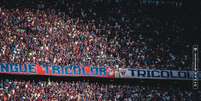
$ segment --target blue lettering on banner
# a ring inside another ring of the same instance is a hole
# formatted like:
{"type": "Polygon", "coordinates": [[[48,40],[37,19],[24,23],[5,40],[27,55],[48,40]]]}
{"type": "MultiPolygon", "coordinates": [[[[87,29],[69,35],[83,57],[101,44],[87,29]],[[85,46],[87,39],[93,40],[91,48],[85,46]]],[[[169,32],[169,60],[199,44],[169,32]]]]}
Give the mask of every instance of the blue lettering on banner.
{"type": "Polygon", "coordinates": [[[10,67],[9,71],[10,69],[10,72],[16,72],[14,71],[13,70],[13,64],[10,64],[9,69],[10,67]]]}
{"type": "Polygon", "coordinates": [[[59,66],[52,66],[52,74],[60,74],[60,71],[61,67],[59,66]]]}
{"type": "Polygon", "coordinates": [[[1,72],[9,72],[9,64],[1,64],[1,70],[0,68],[1,72]]]}
{"type": "Polygon", "coordinates": [[[170,71],[170,74],[171,78],[177,78],[177,75],[176,77],[172,71],[170,71]]]}
{"type": "MultiPolygon", "coordinates": [[[[135,71],[137,70],[133,69],[128,69],[128,71],[130,71],[132,76],[135,76],[135,71]]],[[[126,73],[126,70],[125,71],[126,73]]],[[[124,74],[125,76],[125,73],[124,74]]]]}
{"type": "Polygon", "coordinates": [[[65,71],[66,76],[67,75],[72,74],[72,66],[66,66],[64,67],[65,71]]]}
{"type": "Polygon", "coordinates": [[[178,74],[179,78],[186,78],[186,73],[181,71],[179,71],[178,74]]]}
{"type": "Polygon", "coordinates": [[[22,65],[21,63],[19,66],[19,72],[27,72],[27,65],[25,64],[22,65]]]}
{"type": "Polygon", "coordinates": [[[106,75],[106,68],[100,68],[99,70],[100,76],[105,75],[106,75]]]}
{"type": "Polygon", "coordinates": [[[147,71],[147,77],[151,77],[151,71],[147,71]]]}
{"type": "Polygon", "coordinates": [[[169,78],[169,72],[167,71],[161,71],[161,77],[165,78],[169,78]]]}
{"type": "Polygon", "coordinates": [[[73,66],[74,74],[76,75],[80,75],[81,74],[81,70],[79,66],[73,66]]]}
{"type": "MultiPolygon", "coordinates": [[[[144,69],[133,69],[130,68],[126,69],[119,69],[121,79],[122,78],[132,78],[147,79],[165,79],[180,80],[192,80],[193,75],[193,71],[184,71],[168,70],[160,70],[144,69]],[[125,71],[125,73],[123,74],[121,74],[121,71],[125,71]]],[[[201,73],[199,70],[198,75],[199,80],[201,80],[201,73]]]]}
{"type": "Polygon", "coordinates": [[[24,64],[2,64],[4,63],[0,64],[0,73],[17,74],[22,74],[27,75],[25,74],[38,75],[49,75],[67,76],[92,76],[97,77],[95,76],[102,77],[109,77],[113,78],[116,76],[114,75],[110,75],[111,70],[107,71],[107,68],[105,67],[93,67],[95,66],[87,67],[82,67],[77,65],[67,66],[50,66],[43,64],[24,64]]]}
{"type": "Polygon", "coordinates": [[[14,64],[12,68],[13,68],[13,72],[18,72],[19,66],[18,64],[14,64]]]}
{"type": "Polygon", "coordinates": [[[160,71],[152,71],[152,77],[160,77],[159,72],[160,71]]]}
{"type": "Polygon", "coordinates": [[[65,74],[65,70],[63,66],[61,66],[61,71],[62,73],[60,74],[64,75],[65,74]]]}
{"type": "Polygon", "coordinates": [[[141,77],[146,77],[146,72],[143,70],[139,70],[138,72],[138,76],[141,77]]]}
{"type": "Polygon", "coordinates": [[[28,72],[31,73],[36,73],[35,66],[37,65],[32,64],[28,64],[28,72]]]}

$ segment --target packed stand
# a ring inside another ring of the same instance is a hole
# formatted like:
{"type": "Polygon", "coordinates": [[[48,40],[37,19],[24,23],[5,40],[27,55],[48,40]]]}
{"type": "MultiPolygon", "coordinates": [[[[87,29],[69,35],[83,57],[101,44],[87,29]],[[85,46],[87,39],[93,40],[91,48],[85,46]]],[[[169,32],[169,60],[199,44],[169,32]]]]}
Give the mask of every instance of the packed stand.
{"type": "MultiPolygon", "coordinates": [[[[62,101],[192,101],[192,91],[190,90],[185,90],[178,87],[179,88],[163,88],[155,86],[156,87],[147,86],[129,85],[123,84],[125,85],[115,84],[105,84],[96,82],[80,81],[70,81],[72,82],[62,81],[58,82],[54,81],[29,81],[11,80],[7,79],[3,81],[1,81],[1,83],[2,87],[0,91],[0,98],[5,100],[14,101],[24,101],[28,100],[41,101],[51,101],[55,100],[62,101]]],[[[198,91],[199,95],[200,95],[201,91],[198,91]]]]}
{"type": "Polygon", "coordinates": [[[147,13],[142,7],[140,7],[138,2],[130,0],[126,1],[122,0],[107,1],[101,0],[94,0],[93,2],[81,1],[72,1],[63,0],[59,1],[53,1],[49,2],[41,1],[34,1],[27,4],[35,5],[36,7],[18,7],[11,9],[2,6],[0,10],[0,53],[1,63],[44,63],[49,65],[53,64],[60,65],[82,65],[105,66],[109,66],[113,68],[148,68],[155,69],[153,68],[166,69],[189,69],[190,65],[190,59],[191,51],[187,50],[191,48],[189,44],[185,43],[180,35],[184,30],[179,16],[167,18],[168,19],[147,13]],[[182,44],[179,46],[174,44],[182,44]]]}
{"type": "Polygon", "coordinates": [[[53,64],[60,65],[89,65],[100,66],[111,65],[110,61],[104,61],[101,57],[109,56],[113,59],[111,52],[116,51],[107,49],[110,47],[105,40],[101,37],[96,35],[94,31],[96,31],[95,27],[91,21],[91,25],[88,25],[78,18],[77,19],[73,19],[69,17],[65,18],[61,15],[54,14],[56,10],[50,10],[50,12],[47,12],[39,10],[25,9],[21,10],[17,9],[13,10],[6,10],[4,8],[1,12],[1,55],[1,62],[3,63],[7,62],[18,63],[44,63],[49,65],[53,64]],[[97,57],[102,56],[99,58],[97,57]]]}

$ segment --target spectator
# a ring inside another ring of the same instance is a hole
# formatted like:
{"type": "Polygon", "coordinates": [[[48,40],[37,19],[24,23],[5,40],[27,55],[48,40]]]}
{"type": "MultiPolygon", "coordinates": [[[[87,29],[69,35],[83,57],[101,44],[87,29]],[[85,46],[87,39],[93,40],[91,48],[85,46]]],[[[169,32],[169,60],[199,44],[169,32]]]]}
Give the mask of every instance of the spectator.
{"type": "MultiPolygon", "coordinates": [[[[0,93],[2,99],[2,93],[9,100],[40,100],[55,100],[80,101],[84,100],[95,101],[102,101],[100,100],[107,101],[140,101],[144,100],[146,101],[150,100],[157,101],[174,101],[172,100],[181,101],[187,101],[185,100],[191,101],[192,97],[192,91],[190,90],[177,88],[175,89],[172,88],[166,89],[159,86],[155,87],[148,86],[150,85],[145,86],[118,84],[105,84],[97,82],[89,83],[91,82],[83,81],[74,81],[70,82],[64,81],[59,82],[57,81],[28,81],[12,80],[8,80],[8,79],[4,81],[4,88],[0,93]]],[[[198,93],[201,93],[199,90],[198,93]]]]}
{"type": "MultiPolygon", "coordinates": [[[[175,50],[174,45],[175,42],[184,42],[181,38],[176,35],[183,32],[183,26],[180,25],[179,18],[164,20],[156,16],[146,14],[144,10],[136,5],[133,5],[133,1],[122,2],[122,0],[107,2],[97,0],[91,3],[87,3],[84,1],[80,1],[76,2],[63,0],[57,2],[53,1],[49,2],[41,1],[39,3],[36,1],[30,2],[26,7],[20,8],[21,2],[16,2],[16,8],[10,10],[2,5],[0,12],[0,47],[0,62],[5,63],[42,63],[50,65],[52,64],[59,65],[82,65],[105,66],[109,66],[115,68],[126,68],[130,67],[135,68],[145,68],[174,69],[189,69],[190,54],[175,50]],[[168,33],[174,33],[174,38],[168,33]],[[34,9],[31,5],[37,5],[34,9]],[[104,9],[98,9],[104,5],[104,9]],[[164,34],[168,37],[163,38],[164,34]],[[127,12],[134,12],[132,13],[125,13],[127,12]],[[107,8],[111,10],[106,10],[107,8]],[[175,28],[170,28],[172,26],[175,28]]],[[[180,46],[185,50],[186,50],[186,47],[180,46]]]]}

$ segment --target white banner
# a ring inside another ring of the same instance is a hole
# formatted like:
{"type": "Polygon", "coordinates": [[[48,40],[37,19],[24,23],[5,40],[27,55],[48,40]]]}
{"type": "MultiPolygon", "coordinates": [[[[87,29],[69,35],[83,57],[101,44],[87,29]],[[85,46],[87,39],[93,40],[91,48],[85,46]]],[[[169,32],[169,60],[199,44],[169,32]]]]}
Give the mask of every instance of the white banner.
{"type": "Polygon", "coordinates": [[[201,71],[197,72],[197,78],[195,78],[194,73],[193,71],[184,71],[168,70],[164,70],[148,69],[132,69],[128,68],[130,69],[119,69],[119,77],[122,78],[132,78],[147,79],[165,79],[180,80],[192,80],[194,79],[201,80],[201,71]]]}

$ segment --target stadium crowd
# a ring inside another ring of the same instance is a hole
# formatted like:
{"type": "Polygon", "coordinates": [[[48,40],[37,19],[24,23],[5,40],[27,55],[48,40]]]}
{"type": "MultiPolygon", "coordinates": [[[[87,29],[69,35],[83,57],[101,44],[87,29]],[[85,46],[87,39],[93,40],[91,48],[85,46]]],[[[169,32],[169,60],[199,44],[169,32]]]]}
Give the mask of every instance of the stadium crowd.
{"type": "MultiPolygon", "coordinates": [[[[161,15],[153,14],[139,5],[138,0],[110,0],[39,0],[19,0],[10,2],[10,0],[1,0],[0,5],[0,63],[17,63],[21,64],[28,63],[52,65],[81,65],[79,66],[91,65],[99,67],[102,66],[108,66],[116,69],[121,68],[140,68],[189,70],[191,65],[191,45],[184,40],[181,35],[184,31],[184,28],[181,16],[169,15],[166,17],[161,15]]],[[[192,90],[179,87],[168,87],[152,86],[148,85],[144,86],[132,84],[110,84],[97,82],[79,81],[34,81],[30,79],[29,81],[21,80],[4,80],[0,78],[0,100],[11,101],[76,101],[192,101],[192,90]]],[[[197,92],[201,95],[201,91],[197,92]]]]}
{"type": "Polygon", "coordinates": [[[82,65],[105,66],[109,66],[113,68],[143,68],[176,69],[189,69],[190,65],[190,58],[191,52],[186,50],[191,47],[183,41],[182,38],[178,37],[184,30],[183,26],[179,19],[182,19],[179,17],[169,17],[169,19],[164,19],[156,15],[149,14],[135,2],[131,0],[124,2],[121,0],[108,1],[98,0],[94,0],[93,2],[81,1],[71,1],[61,0],[56,2],[54,1],[44,2],[35,0],[29,6],[27,3],[25,7],[19,4],[14,8],[8,8],[2,3],[0,10],[0,63],[41,63],[51,65],[51,64],[62,65],[82,65]],[[180,44],[179,48],[175,49],[175,44],[180,44]]]}
{"type": "MultiPolygon", "coordinates": [[[[79,81],[69,81],[71,82],[63,81],[58,82],[54,81],[29,81],[11,80],[7,79],[3,82],[1,79],[0,98],[0,99],[4,99],[4,101],[54,101],[192,101],[192,92],[193,91],[182,88],[171,88],[173,87],[168,88],[169,86],[167,88],[163,88],[159,86],[141,86],[133,84],[132,85],[126,84],[121,85],[119,84],[106,84],[97,82],[79,81]]],[[[201,95],[201,93],[199,90],[199,95],[201,95]]],[[[197,101],[199,100],[198,98],[197,101]]]]}

